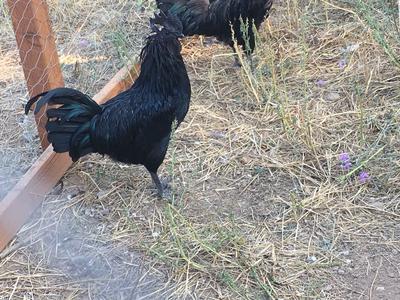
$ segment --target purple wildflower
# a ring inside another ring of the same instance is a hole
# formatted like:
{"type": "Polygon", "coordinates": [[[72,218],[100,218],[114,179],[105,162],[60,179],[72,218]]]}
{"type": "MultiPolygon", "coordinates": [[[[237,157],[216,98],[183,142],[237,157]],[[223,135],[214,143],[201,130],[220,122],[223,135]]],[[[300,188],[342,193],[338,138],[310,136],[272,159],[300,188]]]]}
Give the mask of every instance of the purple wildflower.
{"type": "Polygon", "coordinates": [[[342,70],[346,67],[347,63],[346,59],[340,59],[338,63],[339,69],[342,70]]]}
{"type": "Polygon", "coordinates": [[[78,44],[80,48],[85,48],[89,46],[90,46],[90,41],[86,39],[83,38],[79,40],[78,44]]]}
{"type": "Polygon", "coordinates": [[[316,84],[318,87],[322,87],[326,85],[327,81],[320,79],[316,81],[316,84]]]}
{"type": "Polygon", "coordinates": [[[339,155],[339,159],[341,163],[341,166],[343,170],[348,171],[351,169],[352,165],[349,154],[346,152],[344,152],[339,155]]]}
{"type": "Polygon", "coordinates": [[[348,153],[346,152],[344,152],[339,155],[339,160],[343,163],[348,162],[350,161],[350,157],[348,153]]]}
{"type": "Polygon", "coordinates": [[[361,184],[363,184],[367,182],[370,178],[369,174],[367,172],[363,171],[359,174],[358,178],[361,184]]]}
{"type": "Polygon", "coordinates": [[[342,163],[342,166],[343,170],[348,171],[351,169],[352,165],[353,164],[349,161],[342,163]]]}

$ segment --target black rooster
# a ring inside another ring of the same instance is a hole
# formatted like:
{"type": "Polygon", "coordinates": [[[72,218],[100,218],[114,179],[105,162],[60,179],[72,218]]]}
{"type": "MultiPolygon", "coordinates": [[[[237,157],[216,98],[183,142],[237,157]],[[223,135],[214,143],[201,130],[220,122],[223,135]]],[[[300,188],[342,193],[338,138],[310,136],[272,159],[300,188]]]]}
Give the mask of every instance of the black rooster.
{"type": "Polygon", "coordinates": [[[53,145],[54,151],[59,153],[68,151],[73,161],[89,153],[107,154],[114,160],[129,164],[143,164],[150,173],[160,196],[163,196],[163,187],[156,172],[163,161],[167,150],[171,135],[173,124],[180,124],[188,112],[191,93],[189,78],[181,54],[181,45],[177,37],[182,37],[182,24],[176,16],[160,14],[149,20],[154,33],[147,38],[147,42],[140,55],[141,63],[141,73],[131,88],[113,98],[105,104],[99,105],[88,96],[76,90],[67,88],[58,88],[41,94],[29,100],[25,108],[25,113],[29,112],[31,106],[39,99],[36,105],[35,114],[46,104],[62,105],[57,108],[51,108],[47,110],[48,121],[46,127],[49,142],[53,145]]]}
{"type": "Polygon", "coordinates": [[[268,17],[273,1],[274,0],[156,0],[158,8],[164,12],[169,12],[177,15],[183,23],[183,34],[187,36],[196,35],[215,36],[218,40],[222,41],[230,46],[235,50],[232,38],[232,28],[233,30],[235,39],[245,52],[249,58],[255,47],[255,34],[253,31],[253,24],[258,31],[262,22],[268,17]],[[242,24],[248,24],[247,33],[242,32],[243,27],[242,24]],[[244,37],[247,36],[247,41],[244,37]]]}

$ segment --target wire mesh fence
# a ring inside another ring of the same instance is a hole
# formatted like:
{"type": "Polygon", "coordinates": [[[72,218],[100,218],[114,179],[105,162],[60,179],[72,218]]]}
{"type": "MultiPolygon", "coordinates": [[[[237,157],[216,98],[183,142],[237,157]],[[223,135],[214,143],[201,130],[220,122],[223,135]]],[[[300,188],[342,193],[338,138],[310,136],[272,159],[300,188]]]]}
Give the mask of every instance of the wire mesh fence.
{"type": "MultiPolygon", "coordinates": [[[[50,24],[47,3],[41,0],[8,0],[7,3],[19,51],[20,58],[29,94],[32,97],[50,89],[63,86],[63,79],[61,71],[55,43],[55,38],[50,24]]],[[[44,126],[46,121],[43,112],[36,117],[41,144],[44,149],[48,144],[45,134],[44,126]]]]}
{"type": "Polygon", "coordinates": [[[7,3],[15,34],[19,50],[21,61],[27,84],[30,96],[34,96],[50,88],[58,87],[63,85],[63,81],[53,33],[50,24],[47,3],[41,0],[8,0],[7,3]]]}
{"type": "MultiPolygon", "coordinates": [[[[1,13],[0,30],[2,34],[0,39],[2,51],[0,56],[2,75],[0,79],[1,90],[0,97],[0,199],[2,199],[34,161],[39,153],[37,135],[33,119],[24,117],[22,104],[26,101],[28,95],[33,96],[49,88],[59,86],[63,84],[53,35],[48,20],[48,13],[45,1],[29,0],[11,0],[0,3],[1,13]]],[[[46,140],[41,129],[41,143],[46,147],[46,140]]],[[[42,126],[45,119],[40,117],[35,120],[42,126]]]]}

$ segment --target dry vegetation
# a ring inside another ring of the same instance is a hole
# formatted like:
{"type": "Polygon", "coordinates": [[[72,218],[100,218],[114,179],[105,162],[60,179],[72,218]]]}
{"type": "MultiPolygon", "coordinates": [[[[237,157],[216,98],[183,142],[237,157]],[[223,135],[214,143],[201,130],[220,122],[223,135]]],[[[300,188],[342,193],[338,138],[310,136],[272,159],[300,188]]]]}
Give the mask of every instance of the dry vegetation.
{"type": "MultiPolygon", "coordinates": [[[[162,299],[166,298],[193,299],[400,299],[400,36],[395,0],[329,0],[323,1],[277,0],[271,16],[261,31],[253,71],[244,59],[242,69],[234,68],[230,49],[198,38],[185,39],[183,51],[192,82],[193,96],[189,115],[175,135],[161,173],[171,179],[175,193],[171,204],[156,197],[149,177],[142,168],[119,165],[101,157],[91,156],[74,165],[63,180],[64,189],[56,188],[33,219],[0,257],[0,299],[162,299]],[[352,165],[349,170],[343,170],[339,156],[348,152],[352,165]],[[358,177],[363,170],[370,175],[365,182],[358,177]]],[[[139,53],[146,32],[151,3],[134,4],[130,1],[50,1],[53,23],[67,84],[93,94],[129,59],[139,53]]],[[[3,183],[2,172],[9,180],[12,166],[20,172],[33,161],[39,151],[37,141],[27,142],[26,133],[32,131],[23,126],[22,105],[26,98],[17,52],[7,14],[2,13],[0,23],[0,115],[0,152],[10,160],[0,160],[0,191],[3,183]]]]}

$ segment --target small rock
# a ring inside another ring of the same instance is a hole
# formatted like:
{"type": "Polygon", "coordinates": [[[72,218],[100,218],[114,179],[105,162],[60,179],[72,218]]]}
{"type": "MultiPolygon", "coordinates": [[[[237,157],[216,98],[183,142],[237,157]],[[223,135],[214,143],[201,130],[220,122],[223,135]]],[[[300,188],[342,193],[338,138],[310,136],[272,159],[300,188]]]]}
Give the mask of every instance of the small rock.
{"type": "Polygon", "coordinates": [[[332,285],[328,285],[323,289],[326,291],[330,291],[334,288],[333,287],[332,285]]]}
{"type": "Polygon", "coordinates": [[[314,263],[318,260],[317,259],[315,256],[312,256],[308,257],[306,261],[309,263],[314,263]]]}
{"type": "Polygon", "coordinates": [[[389,271],[387,274],[388,277],[392,278],[396,278],[399,276],[394,272],[389,271]]]}
{"type": "Polygon", "coordinates": [[[337,272],[337,273],[342,275],[346,273],[345,272],[343,269],[339,269],[337,272]]]}
{"type": "Polygon", "coordinates": [[[240,162],[245,165],[246,165],[252,162],[252,159],[246,156],[243,156],[239,158],[240,162]]]}
{"type": "Polygon", "coordinates": [[[378,291],[383,291],[386,289],[382,286],[380,286],[375,289],[378,291]]]}
{"type": "Polygon", "coordinates": [[[331,92],[326,95],[326,99],[329,101],[336,101],[340,99],[341,99],[341,97],[339,93],[333,92],[331,92]]]}
{"type": "Polygon", "coordinates": [[[351,264],[352,260],[348,259],[344,260],[346,264],[351,264]]]}
{"type": "Polygon", "coordinates": [[[351,44],[344,48],[341,48],[341,51],[344,53],[350,53],[355,51],[359,49],[360,45],[359,43],[354,43],[356,44],[351,44]]]}
{"type": "Polygon", "coordinates": [[[109,208],[105,208],[101,211],[101,215],[103,215],[104,216],[109,214],[110,213],[110,209],[109,208]]]}
{"type": "Polygon", "coordinates": [[[349,250],[346,250],[341,253],[345,256],[348,256],[350,254],[349,250]]]}
{"type": "Polygon", "coordinates": [[[81,191],[79,187],[74,187],[71,192],[67,195],[67,199],[70,200],[83,193],[82,189],[81,191]]]}
{"type": "Polygon", "coordinates": [[[229,159],[225,156],[220,156],[218,159],[218,160],[221,164],[225,165],[229,163],[229,159]]]}
{"type": "Polygon", "coordinates": [[[158,232],[153,232],[152,235],[152,237],[156,238],[159,237],[160,233],[158,232]]]}
{"type": "Polygon", "coordinates": [[[110,192],[106,191],[100,191],[96,194],[97,198],[97,199],[101,199],[105,197],[110,192]]]}
{"type": "Polygon", "coordinates": [[[209,133],[209,136],[216,139],[222,139],[226,137],[226,134],[224,132],[220,131],[213,131],[209,133]]]}

